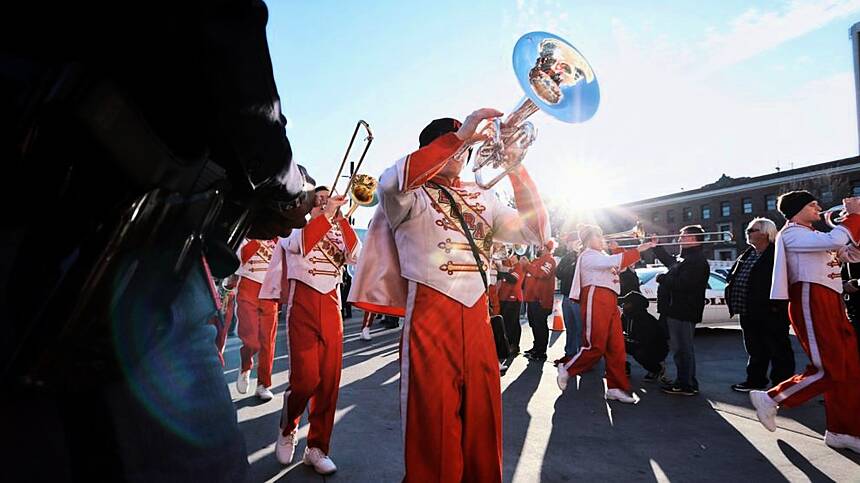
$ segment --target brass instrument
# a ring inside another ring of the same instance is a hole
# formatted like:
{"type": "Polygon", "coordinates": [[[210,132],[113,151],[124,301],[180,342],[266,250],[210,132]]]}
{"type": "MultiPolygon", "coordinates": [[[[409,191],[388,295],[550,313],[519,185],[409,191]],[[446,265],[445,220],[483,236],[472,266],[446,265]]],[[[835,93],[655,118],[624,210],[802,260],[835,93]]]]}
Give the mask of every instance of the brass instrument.
{"type": "MultiPolygon", "coordinates": [[[[719,243],[724,243],[734,241],[734,236],[732,232],[728,231],[713,231],[715,232],[694,233],[692,234],[699,236],[720,236],[720,238],[715,240],[704,240],[698,243],[702,244],[719,243]]],[[[635,240],[640,242],[647,241],[653,238],[675,238],[680,235],[660,235],[646,236],[643,238],[618,238],[612,241],[628,241],[635,240]]],[[[664,246],[681,244],[677,241],[672,241],[668,242],[659,242],[654,246],[664,246]]],[[[618,248],[631,248],[636,245],[623,245],[618,248]]]]}
{"type": "Polygon", "coordinates": [[[360,129],[364,128],[366,134],[364,138],[365,144],[364,148],[360,157],[354,168],[354,173],[350,178],[345,191],[352,200],[352,205],[345,216],[348,220],[359,206],[373,206],[377,204],[376,189],[378,185],[378,181],[372,176],[358,173],[374,137],[367,122],[361,119],[357,123],[338,171],[330,189],[331,194],[336,193],[336,186],[339,180],[357,136],[360,129]]]}
{"type": "Polygon", "coordinates": [[[848,214],[845,209],[844,205],[840,204],[822,212],[820,215],[826,224],[832,228],[834,228],[839,225],[844,221],[848,214]]]}
{"type": "Polygon", "coordinates": [[[583,56],[569,43],[556,35],[545,32],[532,32],[522,36],[515,45],[512,58],[515,75],[526,95],[503,122],[497,118],[489,122],[482,131],[488,140],[470,145],[464,145],[458,155],[467,150],[474,151],[473,170],[477,184],[485,189],[489,189],[515,168],[521,164],[528,148],[535,141],[536,129],[526,119],[539,110],[561,121],[571,123],[583,122],[591,118],[598,108],[600,97],[598,82],[591,67],[583,56]]]}
{"type": "MultiPolygon", "coordinates": [[[[366,144],[360,158],[354,168],[354,172],[358,173],[374,137],[367,122],[363,120],[359,120],[356,125],[355,129],[349,143],[341,164],[330,188],[330,194],[336,193],[336,187],[348,159],[349,155],[359,131],[363,127],[366,133],[364,140],[366,144]]],[[[350,178],[344,193],[349,193],[352,185],[357,175],[353,174],[350,178]]]]}
{"type": "Polygon", "coordinates": [[[374,177],[364,174],[355,174],[353,178],[349,195],[352,201],[352,205],[345,216],[348,220],[359,207],[371,207],[378,204],[377,190],[378,182],[374,177]]]}

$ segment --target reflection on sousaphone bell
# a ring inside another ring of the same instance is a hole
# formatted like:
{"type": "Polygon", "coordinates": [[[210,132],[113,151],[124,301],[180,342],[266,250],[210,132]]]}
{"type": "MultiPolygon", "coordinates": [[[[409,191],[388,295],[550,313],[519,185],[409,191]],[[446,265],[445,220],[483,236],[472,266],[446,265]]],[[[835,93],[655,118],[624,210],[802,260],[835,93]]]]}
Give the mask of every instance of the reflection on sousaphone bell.
{"type": "MultiPolygon", "coordinates": [[[[486,126],[484,133],[488,140],[482,142],[474,151],[473,170],[477,184],[486,189],[490,188],[521,164],[529,147],[535,141],[536,129],[526,119],[537,111],[541,111],[550,116],[567,123],[577,123],[587,121],[595,114],[600,102],[600,92],[596,75],[582,54],[568,42],[553,34],[545,32],[532,32],[522,36],[515,45],[512,58],[515,74],[525,96],[503,121],[497,118],[486,126]]],[[[461,150],[472,149],[475,145],[463,145],[461,150]]]]}

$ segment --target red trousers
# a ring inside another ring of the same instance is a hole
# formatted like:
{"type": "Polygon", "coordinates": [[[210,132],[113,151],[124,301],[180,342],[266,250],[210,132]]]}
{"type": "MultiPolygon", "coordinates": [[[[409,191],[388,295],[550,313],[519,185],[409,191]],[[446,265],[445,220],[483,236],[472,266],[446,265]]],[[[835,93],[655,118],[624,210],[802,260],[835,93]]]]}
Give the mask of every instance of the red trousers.
{"type": "Polygon", "coordinates": [[[801,404],[811,398],[824,393],[827,431],[860,437],[860,362],[854,329],[847,318],[841,295],[823,286],[806,282],[798,282],[790,287],[789,313],[792,326],[811,363],[802,374],[792,376],[767,392],[781,406],[790,408],[801,404]]]}
{"type": "Polygon", "coordinates": [[[583,337],[580,350],[564,365],[571,377],[591,368],[601,357],[605,358],[607,387],[611,389],[615,388],[630,392],[629,380],[625,372],[626,355],[620,311],[617,305],[617,293],[605,287],[586,286],[581,293],[580,304],[583,323],[583,337]]]}
{"type": "Polygon", "coordinates": [[[500,482],[502,478],[502,439],[500,374],[485,295],[473,307],[468,307],[427,286],[410,282],[401,345],[401,415],[404,435],[406,482],[500,482]]]}
{"type": "Polygon", "coordinates": [[[342,365],[343,343],[343,330],[338,290],[323,294],[299,281],[291,280],[287,308],[287,322],[290,368],[289,385],[285,393],[281,424],[284,436],[294,430],[299,423],[301,416],[309,404],[309,433],[306,446],[318,448],[328,455],[334,422],[342,365]]]}
{"type": "Polygon", "coordinates": [[[238,285],[238,313],[239,325],[237,331],[242,343],[240,352],[241,358],[241,371],[249,371],[253,366],[253,355],[258,354],[259,361],[257,371],[258,383],[271,388],[271,378],[275,348],[277,324],[277,301],[260,299],[259,294],[261,284],[252,280],[242,277],[238,285]]]}

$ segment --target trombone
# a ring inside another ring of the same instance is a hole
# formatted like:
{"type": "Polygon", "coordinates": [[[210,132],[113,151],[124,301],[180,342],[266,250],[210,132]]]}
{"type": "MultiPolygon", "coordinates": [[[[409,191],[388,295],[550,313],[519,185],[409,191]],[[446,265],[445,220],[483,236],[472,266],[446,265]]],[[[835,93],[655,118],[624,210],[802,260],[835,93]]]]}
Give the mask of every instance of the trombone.
{"type": "MultiPolygon", "coordinates": [[[[719,239],[705,240],[699,242],[700,244],[723,243],[734,241],[734,236],[732,232],[728,231],[714,231],[712,232],[696,233],[697,236],[719,236],[719,239]]],[[[664,238],[676,238],[680,235],[676,235],[658,235],[639,237],[634,237],[612,238],[611,241],[647,241],[653,238],[659,239],[664,238]]],[[[666,242],[659,242],[654,245],[656,246],[663,246],[680,244],[680,241],[668,241],[666,242]]],[[[620,245],[619,248],[631,248],[636,245],[620,245]]]]}
{"type": "Polygon", "coordinates": [[[365,158],[374,137],[370,128],[367,122],[360,119],[357,123],[335,178],[331,186],[330,193],[334,194],[336,191],[336,186],[340,178],[360,129],[363,128],[366,134],[364,138],[365,145],[361,155],[355,167],[344,192],[348,194],[352,201],[352,205],[349,210],[344,216],[349,219],[359,206],[364,206],[368,207],[376,205],[378,201],[376,193],[378,182],[374,177],[366,174],[359,174],[358,172],[365,158]]]}

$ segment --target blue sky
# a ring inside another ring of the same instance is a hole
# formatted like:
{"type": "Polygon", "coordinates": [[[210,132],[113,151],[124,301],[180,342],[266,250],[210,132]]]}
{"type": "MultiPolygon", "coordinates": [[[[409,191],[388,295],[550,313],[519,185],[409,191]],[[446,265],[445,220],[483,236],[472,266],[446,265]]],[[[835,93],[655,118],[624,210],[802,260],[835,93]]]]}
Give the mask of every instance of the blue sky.
{"type": "Polygon", "coordinates": [[[525,164],[552,202],[589,206],[619,203],[698,187],[716,180],[723,172],[731,176],[753,176],[772,172],[777,165],[785,169],[857,155],[858,145],[849,27],[860,20],[860,0],[794,1],[561,1],[557,0],[396,2],[392,1],[269,1],[268,34],[277,83],[295,156],[321,183],[330,184],[358,118],[369,122],[376,137],[362,171],[375,176],[399,157],[417,148],[417,133],[433,118],[448,116],[463,118],[476,107],[492,106],[507,112],[522,96],[511,67],[511,48],[522,34],[536,30],[550,31],[568,40],[586,56],[600,81],[602,103],[594,119],[582,124],[564,124],[540,113],[531,117],[539,133],[525,164]]]}

